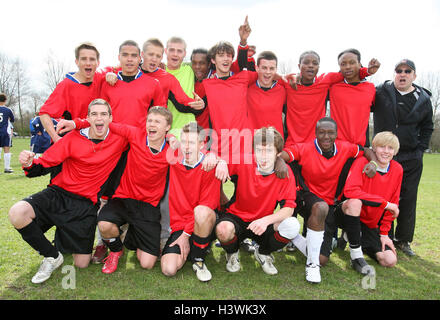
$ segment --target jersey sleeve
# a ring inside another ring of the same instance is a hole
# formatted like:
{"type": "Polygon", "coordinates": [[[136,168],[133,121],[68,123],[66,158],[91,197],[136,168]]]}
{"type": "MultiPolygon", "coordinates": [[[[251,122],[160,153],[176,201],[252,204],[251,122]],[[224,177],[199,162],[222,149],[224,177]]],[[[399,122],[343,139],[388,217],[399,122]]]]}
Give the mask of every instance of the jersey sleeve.
{"type": "MultiPolygon", "coordinates": [[[[390,198],[390,202],[398,205],[399,203],[400,194],[401,188],[401,183],[403,176],[403,170],[401,166],[399,165],[392,169],[399,170],[399,172],[396,176],[395,187],[393,195],[391,199],[390,198]]],[[[386,210],[382,219],[380,226],[380,234],[383,235],[388,235],[389,232],[391,228],[392,223],[395,219],[392,215],[390,211],[386,210]]]]}
{"type": "Polygon", "coordinates": [[[363,186],[366,179],[369,179],[363,171],[363,168],[367,162],[367,160],[363,158],[355,160],[349,172],[344,189],[344,194],[347,198],[352,199],[358,199],[362,201],[363,205],[375,207],[379,207],[383,209],[386,207],[388,201],[386,199],[379,195],[372,194],[364,190],[363,186]]]}
{"type": "Polygon", "coordinates": [[[39,176],[47,174],[48,172],[46,169],[54,167],[64,162],[70,155],[70,150],[74,133],[75,132],[70,132],[59,141],[46,150],[41,157],[33,159],[31,166],[27,167],[23,167],[26,176],[30,178],[39,176]]]}
{"type": "Polygon", "coordinates": [[[298,161],[301,159],[301,149],[299,145],[298,144],[294,144],[296,145],[286,146],[283,150],[288,154],[289,158],[289,163],[295,161],[295,160],[298,161]]]}
{"type": "Polygon", "coordinates": [[[125,138],[129,141],[133,141],[136,137],[136,136],[139,131],[140,130],[136,127],[125,124],[111,122],[109,125],[109,129],[114,133],[125,138]]]}
{"type": "Polygon", "coordinates": [[[294,175],[290,167],[288,169],[289,173],[287,178],[283,179],[285,183],[280,193],[280,196],[278,200],[279,203],[281,208],[287,207],[291,208],[295,208],[296,206],[296,184],[294,175]]]}

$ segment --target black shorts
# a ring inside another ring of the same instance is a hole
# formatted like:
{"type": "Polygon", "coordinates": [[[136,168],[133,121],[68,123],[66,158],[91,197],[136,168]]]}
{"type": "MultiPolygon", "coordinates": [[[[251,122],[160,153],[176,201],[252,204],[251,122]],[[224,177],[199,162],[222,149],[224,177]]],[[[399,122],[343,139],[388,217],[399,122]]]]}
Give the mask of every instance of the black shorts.
{"type": "Polygon", "coordinates": [[[304,219],[304,221],[307,221],[311,214],[312,207],[315,203],[320,202],[326,202],[313,193],[309,191],[299,190],[296,195],[296,200],[297,206],[295,209],[295,215],[300,214],[304,219]]]}
{"type": "Polygon", "coordinates": [[[89,199],[73,194],[55,186],[49,186],[49,187],[35,194],[23,199],[31,205],[36,215],[35,222],[39,225],[44,233],[54,226],[56,227],[54,243],[57,250],[64,254],[92,254],[96,227],[97,211],[97,206],[89,199]]]}
{"type": "Polygon", "coordinates": [[[128,230],[124,241],[124,245],[127,249],[132,250],[139,249],[152,255],[159,256],[160,250],[160,233],[161,229],[160,220],[160,209],[145,202],[132,199],[118,198],[111,198],[108,202],[101,210],[98,217],[98,221],[105,221],[113,223],[119,227],[127,223],[129,224],[128,230]]]}
{"type": "MultiPolygon", "coordinates": [[[[377,261],[376,253],[381,252],[382,250],[382,245],[380,239],[380,235],[379,228],[369,228],[368,226],[361,222],[361,244],[363,252],[376,261],[377,261]]],[[[391,250],[391,248],[385,245],[385,250],[391,250]]]]}
{"type": "Polygon", "coordinates": [[[266,231],[261,235],[257,235],[247,228],[251,222],[245,222],[239,217],[235,215],[228,212],[220,212],[218,216],[219,217],[214,228],[215,231],[217,225],[223,221],[228,221],[234,224],[235,229],[235,233],[237,237],[239,243],[241,243],[244,239],[249,238],[254,240],[262,249],[262,251],[271,251],[271,241],[268,239],[272,238],[275,232],[273,224],[268,225],[266,231]]]}

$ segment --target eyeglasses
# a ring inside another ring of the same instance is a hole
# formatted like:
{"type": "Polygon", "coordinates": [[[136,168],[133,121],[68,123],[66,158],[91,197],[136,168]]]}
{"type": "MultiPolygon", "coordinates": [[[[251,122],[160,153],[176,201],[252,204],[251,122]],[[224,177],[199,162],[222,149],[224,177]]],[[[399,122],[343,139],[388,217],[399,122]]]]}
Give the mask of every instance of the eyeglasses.
{"type": "Polygon", "coordinates": [[[408,69],[402,70],[403,69],[398,69],[394,71],[398,74],[401,74],[403,72],[407,74],[410,74],[413,70],[408,69]]]}

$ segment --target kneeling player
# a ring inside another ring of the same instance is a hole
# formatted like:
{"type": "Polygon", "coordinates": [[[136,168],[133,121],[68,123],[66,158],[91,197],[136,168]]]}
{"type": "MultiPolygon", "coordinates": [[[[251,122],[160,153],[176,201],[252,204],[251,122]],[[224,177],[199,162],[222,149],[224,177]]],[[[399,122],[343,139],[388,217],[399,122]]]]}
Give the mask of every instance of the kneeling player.
{"type": "Polygon", "coordinates": [[[90,262],[94,239],[96,224],[98,193],[116,164],[126,143],[124,139],[108,130],[109,124],[112,120],[110,105],[102,99],[96,99],[90,103],[87,119],[90,124],[90,128],[84,130],[71,132],[45,152],[42,157],[34,158],[35,153],[25,150],[21,152],[19,159],[27,176],[32,177],[43,175],[47,169],[63,163],[61,172],[54,178],[46,189],[14,204],[9,211],[9,219],[25,241],[44,258],[38,271],[32,279],[32,283],[41,283],[47,280],[55,269],[63,263],[63,254],[72,253],[75,266],[82,268],[87,267],[90,262]],[[56,226],[54,246],[44,235],[52,226],[56,226]]]}
{"type": "Polygon", "coordinates": [[[344,196],[350,199],[343,203],[342,208],[344,214],[344,222],[351,220],[350,224],[355,227],[348,228],[346,232],[350,247],[351,259],[363,259],[362,249],[373,259],[383,266],[392,268],[397,262],[397,257],[393,243],[388,234],[391,228],[391,223],[399,214],[398,206],[403,170],[400,164],[392,159],[399,149],[399,140],[392,132],[380,132],[374,137],[372,144],[377,160],[377,174],[372,178],[368,178],[362,169],[368,160],[360,158],[353,163],[344,190],[344,196]]]}
{"type": "Polygon", "coordinates": [[[201,151],[203,149],[205,136],[203,128],[195,122],[190,122],[182,128],[180,136],[180,149],[183,154],[183,159],[170,167],[169,194],[170,220],[171,234],[162,252],[161,263],[162,272],[168,276],[174,276],[179,269],[183,266],[189,255],[198,279],[203,282],[211,280],[211,275],[204,262],[211,238],[212,231],[216,220],[215,209],[219,206],[220,190],[220,182],[215,176],[215,169],[208,172],[202,169],[202,162],[205,156],[201,151]]]}
{"type": "MultiPolygon", "coordinates": [[[[294,176],[290,169],[287,179],[279,179],[274,172],[275,162],[278,154],[282,151],[284,143],[280,133],[271,127],[267,128],[263,127],[254,134],[254,155],[243,155],[240,164],[228,164],[229,174],[237,178],[234,200],[224,213],[220,213],[215,231],[218,239],[226,252],[227,263],[226,268],[229,272],[237,272],[241,268],[238,256],[240,242],[247,237],[255,240],[259,246],[254,253],[256,259],[261,265],[265,273],[273,275],[279,273],[273,264],[271,253],[283,247],[298,235],[299,223],[292,215],[295,207],[296,188],[294,176]],[[280,210],[273,212],[279,203],[280,210]]],[[[218,164],[218,168],[225,165],[218,164]]]]}

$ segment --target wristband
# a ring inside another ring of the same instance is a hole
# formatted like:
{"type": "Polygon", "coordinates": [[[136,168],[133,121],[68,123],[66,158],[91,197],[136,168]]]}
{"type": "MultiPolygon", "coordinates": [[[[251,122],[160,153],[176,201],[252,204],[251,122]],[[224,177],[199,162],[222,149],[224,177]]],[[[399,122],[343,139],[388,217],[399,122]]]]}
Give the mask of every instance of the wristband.
{"type": "Polygon", "coordinates": [[[183,234],[187,235],[188,237],[192,236],[189,234],[184,231],[183,230],[183,234]]]}

